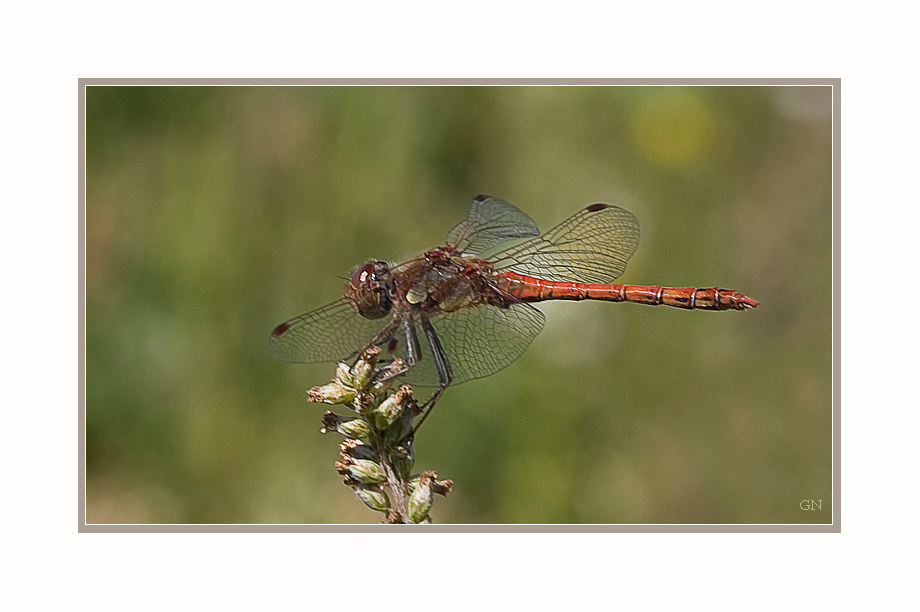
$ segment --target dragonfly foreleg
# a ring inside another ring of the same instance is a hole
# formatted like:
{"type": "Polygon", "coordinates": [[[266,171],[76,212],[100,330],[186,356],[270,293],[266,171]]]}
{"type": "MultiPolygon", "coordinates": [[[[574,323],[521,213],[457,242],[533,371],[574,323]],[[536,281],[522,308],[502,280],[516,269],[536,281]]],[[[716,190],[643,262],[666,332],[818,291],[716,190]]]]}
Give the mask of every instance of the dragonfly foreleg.
{"type": "Polygon", "coordinates": [[[421,319],[422,328],[431,351],[439,378],[440,384],[438,389],[421,407],[424,413],[421,419],[414,427],[411,435],[414,435],[431,412],[440,397],[453,380],[452,368],[435,330],[428,317],[423,315],[421,319]]]}
{"type": "Polygon", "coordinates": [[[396,331],[400,324],[395,321],[376,336],[369,346],[384,346],[391,342],[396,334],[402,332],[406,345],[406,359],[396,358],[388,362],[385,367],[381,368],[372,382],[383,382],[404,374],[417,363],[421,356],[420,347],[415,327],[409,318],[404,318],[401,324],[402,330],[396,331]]]}

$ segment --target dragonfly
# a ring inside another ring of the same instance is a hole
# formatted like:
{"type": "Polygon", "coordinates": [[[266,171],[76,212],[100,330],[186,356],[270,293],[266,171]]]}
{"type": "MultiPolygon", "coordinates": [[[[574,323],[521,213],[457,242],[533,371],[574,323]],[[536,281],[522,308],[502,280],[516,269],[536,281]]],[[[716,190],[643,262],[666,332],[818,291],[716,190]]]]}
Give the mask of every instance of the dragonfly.
{"type": "Polygon", "coordinates": [[[338,300],[276,326],[270,336],[270,352],[282,360],[299,363],[349,361],[371,347],[380,347],[381,361],[401,365],[389,374],[411,385],[438,387],[422,407],[426,410],[413,435],[448,386],[492,375],[515,361],[542,330],[546,317],[532,304],[550,300],[597,300],[707,310],[749,310],[760,303],[737,291],[718,288],[674,287],[609,284],[623,273],[639,242],[639,222],[631,212],[612,204],[590,204],[542,235],[533,219],[508,201],[481,194],[473,199],[469,215],[449,232],[445,244],[403,263],[393,265],[377,260],[369,260],[352,271],[338,300]],[[483,254],[513,240],[513,245],[485,258],[483,254]]]}

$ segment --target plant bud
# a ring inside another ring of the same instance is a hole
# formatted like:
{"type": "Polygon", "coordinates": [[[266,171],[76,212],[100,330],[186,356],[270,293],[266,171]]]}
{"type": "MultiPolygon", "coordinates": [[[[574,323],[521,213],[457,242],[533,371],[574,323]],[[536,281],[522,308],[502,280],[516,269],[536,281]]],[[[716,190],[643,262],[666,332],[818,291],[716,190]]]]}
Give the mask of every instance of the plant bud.
{"type": "Polygon", "coordinates": [[[408,504],[408,514],[411,521],[416,524],[420,523],[427,518],[433,502],[433,493],[430,486],[431,479],[424,473],[417,482],[409,497],[408,504]]]}
{"type": "Polygon", "coordinates": [[[373,377],[377,360],[380,349],[374,346],[373,348],[363,352],[359,357],[355,365],[351,371],[351,376],[354,382],[354,386],[356,390],[364,390],[373,377]]]}
{"type": "Polygon", "coordinates": [[[349,474],[356,480],[365,484],[378,484],[386,481],[386,474],[383,468],[378,462],[368,459],[353,459],[347,467],[349,474]]]}
{"type": "Polygon", "coordinates": [[[399,444],[411,434],[413,429],[413,421],[421,412],[417,403],[414,398],[408,397],[401,415],[385,432],[384,437],[384,441],[391,446],[399,444]]]}
{"type": "Polygon", "coordinates": [[[375,422],[378,429],[385,430],[391,426],[403,412],[411,395],[411,389],[408,385],[403,385],[394,393],[384,400],[374,412],[375,422]]]}
{"type": "Polygon", "coordinates": [[[344,386],[336,381],[327,385],[312,388],[307,391],[309,402],[319,402],[331,404],[346,404],[352,401],[355,397],[355,390],[344,386]]]}
{"type": "Polygon", "coordinates": [[[324,433],[331,431],[337,432],[349,438],[365,441],[370,437],[370,426],[364,419],[353,417],[343,417],[327,411],[323,418],[323,427],[320,431],[324,433]]]}
{"type": "Polygon", "coordinates": [[[356,487],[355,492],[356,496],[370,508],[373,510],[381,512],[387,512],[390,507],[390,500],[385,492],[377,489],[356,487]]]}
{"type": "Polygon", "coordinates": [[[347,363],[338,363],[336,370],[335,381],[347,387],[353,387],[354,381],[347,363]]]}
{"type": "Polygon", "coordinates": [[[366,441],[370,435],[370,425],[363,419],[359,418],[355,418],[343,423],[341,427],[340,433],[350,438],[366,441]]]}

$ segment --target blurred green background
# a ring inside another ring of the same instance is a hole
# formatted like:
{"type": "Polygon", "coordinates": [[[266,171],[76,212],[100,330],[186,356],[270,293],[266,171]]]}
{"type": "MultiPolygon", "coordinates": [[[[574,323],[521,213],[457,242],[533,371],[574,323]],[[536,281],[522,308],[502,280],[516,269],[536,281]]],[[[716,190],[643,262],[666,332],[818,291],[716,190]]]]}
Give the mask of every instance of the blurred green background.
{"type": "Polygon", "coordinates": [[[266,345],[275,324],[340,297],[342,278],[368,257],[399,261],[442,243],[449,229],[466,215],[472,197],[484,191],[507,200],[529,213],[544,231],[590,202],[611,202],[630,209],[640,220],[643,235],[622,283],[735,288],[763,302],[756,311],[720,313],[604,303],[546,304],[547,327],[521,359],[495,376],[450,388],[416,440],[417,469],[433,469],[456,482],[452,496],[436,499],[432,515],[437,523],[827,523],[831,521],[832,149],[830,87],[92,87],[86,93],[86,428],[87,523],[376,523],[382,517],[360,504],[333,468],[341,438],[318,433],[325,406],[306,404],[304,390],[331,379],[334,365],[290,365],[271,358],[266,345]],[[802,499],[823,500],[822,511],[801,511],[802,499]]]}

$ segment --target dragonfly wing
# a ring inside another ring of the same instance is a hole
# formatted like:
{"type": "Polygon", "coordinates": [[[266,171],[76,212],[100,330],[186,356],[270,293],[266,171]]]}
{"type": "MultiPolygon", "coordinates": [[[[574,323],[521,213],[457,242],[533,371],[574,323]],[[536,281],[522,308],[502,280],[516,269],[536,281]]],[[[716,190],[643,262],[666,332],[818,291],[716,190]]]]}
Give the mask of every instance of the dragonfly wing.
{"type": "Polygon", "coordinates": [[[603,204],[594,204],[585,208],[542,235],[500,252],[489,258],[498,270],[509,270],[552,281],[600,283],[609,283],[624,272],[628,261],[638,245],[639,231],[638,221],[632,213],[620,207],[603,204]]]}
{"type": "Polygon", "coordinates": [[[330,362],[343,360],[367,346],[376,334],[391,322],[391,318],[369,319],[361,316],[348,301],[342,298],[323,307],[299,316],[277,326],[270,336],[270,353],[284,361],[303,363],[330,362]]]}
{"type": "MultiPolygon", "coordinates": [[[[457,310],[435,318],[431,320],[452,369],[455,384],[488,376],[508,366],[521,355],[543,328],[545,318],[543,313],[528,304],[518,303],[505,308],[484,305],[457,310]]],[[[416,324],[416,332],[422,347],[421,358],[401,379],[408,384],[423,386],[438,386],[439,379],[432,354],[420,325],[416,324]]],[[[393,343],[398,339],[393,355],[405,358],[405,342],[398,331],[393,343]]]]}
{"type": "Polygon", "coordinates": [[[493,246],[507,241],[540,235],[535,222],[525,213],[510,203],[500,199],[480,194],[474,198],[468,217],[453,228],[447,238],[447,244],[456,247],[462,252],[475,255],[483,252],[493,246]]]}

